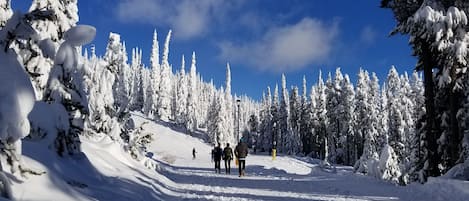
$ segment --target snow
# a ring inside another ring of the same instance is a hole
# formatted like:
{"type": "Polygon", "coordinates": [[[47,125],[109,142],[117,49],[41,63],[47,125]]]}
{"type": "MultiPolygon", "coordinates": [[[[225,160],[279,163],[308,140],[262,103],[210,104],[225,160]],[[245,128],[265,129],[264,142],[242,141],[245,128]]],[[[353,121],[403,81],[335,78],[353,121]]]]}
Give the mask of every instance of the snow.
{"type": "Polygon", "coordinates": [[[133,160],[119,144],[113,141],[106,135],[99,135],[93,138],[82,138],[82,155],[60,158],[41,141],[23,141],[23,159],[32,169],[45,170],[47,174],[25,178],[10,173],[6,174],[11,178],[14,195],[19,200],[187,200],[417,200],[466,200],[469,196],[469,182],[432,177],[426,185],[414,184],[404,187],[370,177],[352,173],[352,167],[344,166],[336,166],[336,173],[321,169],[319,160],[308,158],[278,156],[273,162],[271,157],[263,154],[250,154],[247,158],[246,177],[237,177],[237,168],[233,165],[231,175],[217,174],[213,170],[210,154],[211,146],[200,139],[181,133],[177,129],[153,122],[134,113],[133,118],[137,125],[147,121],[142,132],[154,134],[154,140],[151,144],[146,158],[140,161],[133,160]],[[197,149],[197,159],[192,159],[192,148],[197,149]]]}
{"type": "Polygon", "coordinates": [[[94,38],[96,34],[96,28],[92,26],[88,25],[78,25],[76,26],[71,28],[67,31],[64,34],[64,39],[68,42],[73,46],[81,46],[90,43],[94,38]]]}
{"type": "Polygon", "coordinates": [[[34,90],[27,74],[17,59],[17,54],[11,51],[0,51],[0,59],[1,63],[0,68],[0,139],[14,142],[21,138],[25,137],[29,133],[30,125],[27,117],[29,113],[33,108],[35,100],[34,90]]]}

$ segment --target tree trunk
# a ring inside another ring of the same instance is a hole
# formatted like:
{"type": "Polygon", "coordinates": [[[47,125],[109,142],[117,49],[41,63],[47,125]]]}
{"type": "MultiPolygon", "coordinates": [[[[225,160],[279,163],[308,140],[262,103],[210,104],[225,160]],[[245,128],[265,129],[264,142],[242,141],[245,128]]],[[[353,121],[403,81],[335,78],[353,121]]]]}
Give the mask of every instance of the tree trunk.
{"type": "Polygon", "coordinates": [[[460,131],[458,123],[457,114],[459,107],[459,103],[460,93],[456,91],[452,90],[454,85],[453,83],[451,88],[450,86],[449,100],[450,114],[450,130],[449,143],[450,163],[448,168],[450,168],[454,166],[459,158],[459,151],[460,145],[459,141],[460,137],[459,132],[460,131]]]}
{"type": "Polygon", "coordinates": [[[433,74],[433,68],[436,66],[432,58],[430,50],[429,45],[423,42],[422,47],[422,57],[421,59],[424,71],[424,80],[425,90],[424,94],[425,96],[425,105],[427,114],[426,117],[426,136],[425,138],[427,147],[428,157],[428,167],[426,176],[433,176],[431,177],[439,176],[438,163],[438,156],[437,151],[438,147],[437,143],[436,122],[434,99],[435,93],[434,89],[433,74]]]}

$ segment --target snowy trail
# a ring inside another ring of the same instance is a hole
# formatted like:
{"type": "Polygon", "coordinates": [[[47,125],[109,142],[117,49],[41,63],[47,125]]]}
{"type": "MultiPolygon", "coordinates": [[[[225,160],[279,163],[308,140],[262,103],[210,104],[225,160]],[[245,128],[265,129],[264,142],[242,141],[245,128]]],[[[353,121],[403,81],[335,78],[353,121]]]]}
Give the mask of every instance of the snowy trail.
{"type": "Polygon", "coordinates": [[[215,173],[209,154],[211,147],[200,140],[156,124],[148,124],[147,131],[155,132],[155,140],[150,149],[154,154],[152,158],[160,164],[160,170],[158,174],[171,181],[171,189],[178,192],[182,199],[219,200],[429,200],[423,192],[411,191],[407,188],[398,186],[369,177],[353,174],[350,167],[337,167],[337,173],[329,173],[319,168],[318,161],[312,160],[308,162],[289,157],[278,157],[274,162],[270,156],[250,154],[247,159],[247,176],[239,178],[237,174],[238,169],[232,164],[231,176],[224,174],[224,164],[222,163],[222,174],[215,173]],[[194,160],[191,153],[193,147],[198,151],[198,157],[194,160]]]}

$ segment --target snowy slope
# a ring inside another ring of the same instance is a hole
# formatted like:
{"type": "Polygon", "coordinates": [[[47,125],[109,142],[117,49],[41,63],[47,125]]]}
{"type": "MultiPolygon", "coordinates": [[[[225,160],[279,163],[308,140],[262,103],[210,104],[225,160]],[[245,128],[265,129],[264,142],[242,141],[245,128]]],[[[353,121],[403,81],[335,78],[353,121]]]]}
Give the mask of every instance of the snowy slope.
{"type": "MultiPolygon", "coordinates": [[[[424,186],[416,184],[405,187],[401,187],[369,177],[353,174],[350,167],[337,167],[336,171],[322,170],[316,160],[303,158],[279,157],[274,161],[267,155],[249,155],[247,159],[247,177],[238,178],[234,163],[231,175],[214,173],[210,156],[211,146],[200,140],[159,124],[149,123],[144,126],[144,132],[154,133],[154,141],[151,145],[148,156],[152,157],[139,162],[135,161],[116,144],[105,137],[94,139],[83,139],[83,155],[70,158],[59,158],[41,142],[23,142],[24,159],[27,165],[38,170],[45,170],[47,174],[39,176],[30,176],[27,180],[18,175],[8,174],[13,183],[14,196],[19,200],[453,200],[469,200],[469,182],[438,179],[432,179],[424,186]],[[192,147],[197,149],[197,158],[192,160],[192,147]],[[156,171],[148,164],[157,164],[156,171]]],[[[149,121],[137,116],[133,116],[138,122],[149,121]]]]}

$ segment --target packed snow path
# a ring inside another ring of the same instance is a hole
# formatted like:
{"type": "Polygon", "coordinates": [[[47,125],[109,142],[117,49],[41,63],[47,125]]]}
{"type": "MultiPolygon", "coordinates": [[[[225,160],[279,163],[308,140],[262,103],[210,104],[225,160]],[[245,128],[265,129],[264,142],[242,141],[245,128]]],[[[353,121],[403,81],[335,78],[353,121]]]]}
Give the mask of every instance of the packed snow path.
{"type": "Polygon", "coordinates": [[[334,170],[320,168],[319,161],[305,158],[278,157],[274,161],[270,156],[259,154],[252,154],[247,157],[246,177],[238,177],[238,170],[233,162],[230,176],[225,174],[223,161],[221,165],[222,169],[222,174],[215,173],[214,166],[210,155],[212,147],[198,139],[156,124],[148,124],[147,131],[155,131],[155,140],[150,149],[152,158],[160,163],[160,173],[174,185],[167,186],[170,191],[165,199],[170,200],[186,199],[217,200],[428,200],[429,196],[428,192],[418,191],[411,187],[402,187],[373,178],[352,173],[351,167],[338,167],[334,170]],[[196,159],[192,158],[192,148],[198,150],[196,159]]]}

